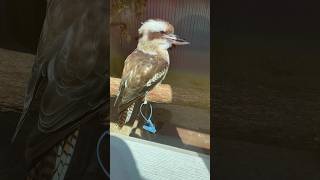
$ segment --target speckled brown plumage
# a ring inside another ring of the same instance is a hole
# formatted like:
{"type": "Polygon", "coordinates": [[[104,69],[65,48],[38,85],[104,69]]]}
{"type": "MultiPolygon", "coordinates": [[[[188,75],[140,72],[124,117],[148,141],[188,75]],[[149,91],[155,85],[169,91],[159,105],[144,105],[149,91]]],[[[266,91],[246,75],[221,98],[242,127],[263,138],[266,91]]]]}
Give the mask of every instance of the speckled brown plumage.
{"type": "Polygon", "coordinates": [[[29,175],[27,176],[26,180],[63,180],[66,174],[66,172],[71,160],[76,144],[79,133],[79,129],[73,132],[73,133],[56,145],[51,149],[49,151],[30,171],[29,175]]]}
{"type": "Polygon", "coordinates": [[[159,83],[163,80],[168,69],[169,63],[160,56],[153,56],[142,52],[138,50],[136,50],[130,54],[126,60],[122,75],[122,80],[120,84],[119,91],[120,91],[115,103],[115,106],[118,107],[119,117],[119,127],[123,126],[127,117],[128,107],[135,103],[138,104],[143,100],[147,92],[151,90],[159,83]],[[148,86],[147,85],[149,80],[153,78],[156,74],[163,71],[165,71],[164,75],[157,79],[148,86]]]}

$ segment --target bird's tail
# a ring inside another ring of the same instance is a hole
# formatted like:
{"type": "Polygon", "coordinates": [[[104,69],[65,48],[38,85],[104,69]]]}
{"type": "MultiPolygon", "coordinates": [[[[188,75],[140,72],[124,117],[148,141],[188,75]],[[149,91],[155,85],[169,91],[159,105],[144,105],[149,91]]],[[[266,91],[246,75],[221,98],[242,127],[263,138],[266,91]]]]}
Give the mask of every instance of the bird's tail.
{"type": "Polygon", "coordinates": [[[133,104],[131,104],[128,108],[121,112],[120,112],[118,124],[118,125],[121,129],[124,125],[125,124],[131,119],[135,104],[134,102],[133,104]]]}
{"type": "Polygon", "coordinates": [[[51,149],[30,171],[27,177],[27,180],[63,180],[65,176],[71,160],[79,134],[79,129],[78,129],[72,133],[51,149]]]}

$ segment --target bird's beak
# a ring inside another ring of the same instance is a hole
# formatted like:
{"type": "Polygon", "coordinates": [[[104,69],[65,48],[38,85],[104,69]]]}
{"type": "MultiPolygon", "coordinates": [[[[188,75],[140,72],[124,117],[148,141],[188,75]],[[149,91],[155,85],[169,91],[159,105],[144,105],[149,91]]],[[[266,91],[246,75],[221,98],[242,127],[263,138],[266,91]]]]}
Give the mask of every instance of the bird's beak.
{"type": "Polygon", "coordinates": [[[170,41],[172,44],[177,45],[185,45],[190,44],[190,43],[183,39],[178,37],[177,35],[173,34],[164,34],[163,37],[170,41]]]}

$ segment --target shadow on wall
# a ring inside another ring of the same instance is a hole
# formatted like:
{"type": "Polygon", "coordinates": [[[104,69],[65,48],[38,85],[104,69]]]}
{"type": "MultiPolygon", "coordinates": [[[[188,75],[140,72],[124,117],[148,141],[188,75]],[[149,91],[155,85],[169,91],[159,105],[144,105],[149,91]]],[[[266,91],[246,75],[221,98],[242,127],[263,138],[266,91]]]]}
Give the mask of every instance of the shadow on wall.
{"type": "Polygon", "coordinates": [[[203,161],[203,162],[205,165],[210,175],[210,158],[206,158],[208,157],[203,156],[203,154],[198,154],[198,155],[203,161]]]}
{"type": "Polygon", "coordinates": [[[129,148],[124,141],[119,138],[114,136],[110,136],[110,177],[111,179],[124,180],[130,179],[137,180],[142,180],[143,178],[141,177],[136,165],[135,161],[129,148]]]}

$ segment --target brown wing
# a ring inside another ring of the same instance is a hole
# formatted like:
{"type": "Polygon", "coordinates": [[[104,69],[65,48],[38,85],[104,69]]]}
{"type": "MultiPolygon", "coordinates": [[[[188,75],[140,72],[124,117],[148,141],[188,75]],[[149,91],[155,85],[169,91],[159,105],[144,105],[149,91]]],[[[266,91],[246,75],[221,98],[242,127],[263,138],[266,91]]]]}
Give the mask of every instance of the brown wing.
{"type": "MultiPolygon", "coordinates": [[[[106,9],[105,3],[99,0],[95,0],[79,3],[83,6],[78,8],[79,17],[74,18],[70,26],[66,28],[61,37],[63,41],[57,42],[58,49],[55,49],[56,53],[46,58],[50,59],[47,68],[47,72],[48,84],[44,91],[41,99],[39,119],[39,129],[46,132],[54,131],[72,122],[77,120],[87,112],[95,108],[106,101],[107,89],[107,68],[106,64],[107,60],[106,17],[105,13],[106,9]]],[[[72,12],[66,12],[62,14],[67,14],[72,12]]],[[[59,15],[54,13],[54,15],[59,15]]]]}
{"type": "Polygon", "coordinates": [[[108,82],[107,71],[107,43],[106,2],[99,0],[75,0],[71,1],[51,1],[48,6],[47,13],[38,47],[38,51],[32,71],[32,76],[29,82],[25,100],[24,111],[16,130],[17,133],[21,127],[22,123],[30,111],[36,111],[39,128],[41,132],[52,132],[72,124],[79,123],[81,117],[107,101],[107,86],[108,82]]]}
{"type": "Polygon", "coordinates": [[[165,76],[168,69],[168,64],[166,60],[159,58],[161,57],[153,56],[149,55],[137,50],[136,50],[131,54],[129,55],[127,59],[126,59],[119,90],[120,91],[116,101],[119,111],[123,111],[125,109],[133,103],[138,99],[145,96],[146,92],[152,90],[158,83],[162,81],[165,76]]]}

